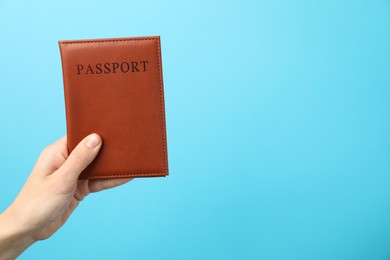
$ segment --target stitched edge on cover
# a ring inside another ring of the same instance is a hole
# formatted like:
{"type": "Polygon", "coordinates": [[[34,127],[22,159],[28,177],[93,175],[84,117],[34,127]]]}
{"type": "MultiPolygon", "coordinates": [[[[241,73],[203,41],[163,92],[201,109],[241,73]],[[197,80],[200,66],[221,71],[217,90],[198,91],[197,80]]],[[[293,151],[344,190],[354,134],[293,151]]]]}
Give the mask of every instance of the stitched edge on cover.
{"type": "Polygon", "coordinates": [[[60,44],[75,44],[92,43],[108,42],[112,42],[131,41],[138,41],[153,40],[158,41],[158,39],[156,38],[125,38],[121,39],[110,39],[105,40],[105,39],[88,40],[66,41],[59,41],[60,44]]]}
{"type": "Polygon", "coordinates": [[[165,171],[168,175],[167,156],[165,147],[166,148],[167,147],[166,142],[166,130],[165,126],[166,124],[165,115],[164,110],[165,112],[164,97],[163,90],[162,71],[161,57],[160,54],[161,53],[160,48],[160,42],[159,38],[156,39],[157,55],[157,59],[159,75],[160,87],[160,94],[161,114],[161,121],[163,132],[162,130],[163,146],[163,154],[165,171]]]}
{"type": "Polygon", "coordinates": [[[139,174],[127,174],[113,175],[109,175],[91,176],[85,176],[85,178],[82,176],[81,175],[81,179],[97,179],[114,178],[124,178],[129,177],[127,178],[136,177],[143,177],[158,176],[165,177],[168,175],[165,173],[141,173],[139,174]]]}

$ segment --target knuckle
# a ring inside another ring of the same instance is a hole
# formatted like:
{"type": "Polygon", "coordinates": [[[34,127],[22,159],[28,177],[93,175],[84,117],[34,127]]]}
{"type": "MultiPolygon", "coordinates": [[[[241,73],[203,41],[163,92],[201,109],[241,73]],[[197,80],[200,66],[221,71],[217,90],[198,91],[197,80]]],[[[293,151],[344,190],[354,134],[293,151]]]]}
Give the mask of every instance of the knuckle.
{"type": "Polygon", "coordinates": [[[49,145],[45,147],[42,151],[40,155],[41,158],[47,158],[51,156],[52,154],[52,149],[53,151],[52,145],[49,145]]]}
{"type": "Polygon", "coordinates": [[[78,165],[82,165],[84,162],[84,156],[80,153],[74,153],[73,155],[73,159],[74,163],[78,165]]]}

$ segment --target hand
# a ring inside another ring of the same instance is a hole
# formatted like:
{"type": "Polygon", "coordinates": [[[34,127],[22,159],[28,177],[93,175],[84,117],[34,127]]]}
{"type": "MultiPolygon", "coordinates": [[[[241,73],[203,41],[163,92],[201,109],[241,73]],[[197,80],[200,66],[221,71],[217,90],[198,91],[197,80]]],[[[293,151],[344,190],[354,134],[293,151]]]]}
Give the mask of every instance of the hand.
{"type": "Polygon", "coordinates": [[[39,240],[43,240],[48,238],[58,230],[67,220],[78,205],[89,193],[96,192],[118,186],[132,180],[130,179],[88,180],[77,180],[80,174],[93,160],[96,156],[102,144],[101,138],[96,134],[91,134],[81,141],[71,154],[68,154],[66,136],[45,148],[39,157],[30,175],[21,191],[13,203],[4,213],[0,215],[0,259],[12,259],[19,255],[30,245],[39,240]]]}

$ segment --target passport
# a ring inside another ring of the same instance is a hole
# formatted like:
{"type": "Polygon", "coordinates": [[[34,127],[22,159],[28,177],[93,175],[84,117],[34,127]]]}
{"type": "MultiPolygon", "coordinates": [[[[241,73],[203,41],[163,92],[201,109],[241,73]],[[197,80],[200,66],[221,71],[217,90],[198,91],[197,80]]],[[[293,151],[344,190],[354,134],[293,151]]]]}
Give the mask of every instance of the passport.
{"type": "Polygon", "coordinates": [[[168,176],[167,144],[163,81],[160,36],[147,36],[147,37],[115,38],[84,40],[63,40],[58,42],[61,56],[63,77],[68,150],[69,154],[83,138],[92,133],[96,133],[101,136],[103,143],[99,153],[95,159],[80,175],[80,179],[99,179],[122,178],[151,177],[168,176]]]}

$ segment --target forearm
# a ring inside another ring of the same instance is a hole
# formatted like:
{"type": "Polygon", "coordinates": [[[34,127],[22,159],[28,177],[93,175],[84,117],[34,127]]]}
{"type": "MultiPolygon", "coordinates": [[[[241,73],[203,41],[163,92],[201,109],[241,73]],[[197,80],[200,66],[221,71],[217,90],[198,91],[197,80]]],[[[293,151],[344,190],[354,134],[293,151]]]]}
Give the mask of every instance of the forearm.
{"type": "Polygon", "coordinates": [[[0,214],[0,260],[7,259],[14,259],[18,256],[24,251],[31,245],[35,242],[32,236],[27,232],[19,225],[17,220],[18,216],[14,216],[11,210],[9,209],[4,212],[5,213],[0,214]]]}

